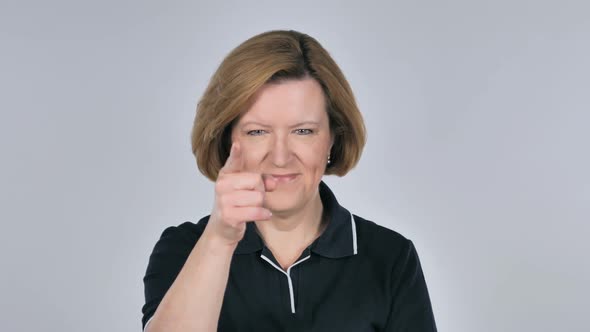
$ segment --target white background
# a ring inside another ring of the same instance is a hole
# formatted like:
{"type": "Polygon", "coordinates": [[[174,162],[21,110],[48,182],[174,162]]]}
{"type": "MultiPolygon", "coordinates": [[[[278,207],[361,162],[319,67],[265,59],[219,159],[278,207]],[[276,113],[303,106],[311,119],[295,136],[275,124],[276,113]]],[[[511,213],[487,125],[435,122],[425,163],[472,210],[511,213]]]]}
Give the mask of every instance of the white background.
{"type": "Polygon", "coordinates": [[[198,173],[189,140],[196,103],[220,61],[233,48],[251,36],[272,29],[295,29],[314,36],[331,52],[353,87],[368,129],[368,142],[360,165],[345,177],[325,177],[341,204],[357,214],[395,230],[413,240],[419,252],[440,331],[589,331],[590,176],[589,137],[590,106],[590,5],[585,1],[350,1],[299,1],[284,2],[194,1],[2,1],[0,8],[0,222],[0,330],[7,331],[140,331],[144,273],[150,252],[164,228],[189,220],[194,222],[211,211],[213,184],[198,173]]]}

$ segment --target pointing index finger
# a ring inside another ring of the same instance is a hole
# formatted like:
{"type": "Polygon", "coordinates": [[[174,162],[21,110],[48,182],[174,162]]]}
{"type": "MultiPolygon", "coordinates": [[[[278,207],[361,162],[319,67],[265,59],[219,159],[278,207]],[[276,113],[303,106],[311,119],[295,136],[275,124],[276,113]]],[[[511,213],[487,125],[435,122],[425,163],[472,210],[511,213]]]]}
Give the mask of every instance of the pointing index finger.
{"type": "Polygon", "coordinates": [[[227,159],[225,164],[220,171],[223,173],[232,173],[241,172],[243,163],[242,160],[242,155],[241,148],[238,143],[234,142],[230,150],[230,154],[227,159]]]}

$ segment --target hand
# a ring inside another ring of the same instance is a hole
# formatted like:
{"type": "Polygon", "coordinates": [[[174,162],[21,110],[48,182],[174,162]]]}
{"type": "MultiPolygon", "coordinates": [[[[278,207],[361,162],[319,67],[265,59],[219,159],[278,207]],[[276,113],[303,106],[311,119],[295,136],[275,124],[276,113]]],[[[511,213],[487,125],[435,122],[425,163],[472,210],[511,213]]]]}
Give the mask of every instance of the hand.
{"type": "Polygon", "coordinates": [[[241,148],[238,143],[234,143],[231,148],[229,157],[219,173],[215,186],[215,203],[207,227],[212,234],[226,244],[236,246],[245,234],[246,222],[255,221],[270,220],[271,211],[264,207],[265,194],[276,189],[276,181],[271,177],[264,177],[259,173],[243,172],[243,160],[241,148]]]}

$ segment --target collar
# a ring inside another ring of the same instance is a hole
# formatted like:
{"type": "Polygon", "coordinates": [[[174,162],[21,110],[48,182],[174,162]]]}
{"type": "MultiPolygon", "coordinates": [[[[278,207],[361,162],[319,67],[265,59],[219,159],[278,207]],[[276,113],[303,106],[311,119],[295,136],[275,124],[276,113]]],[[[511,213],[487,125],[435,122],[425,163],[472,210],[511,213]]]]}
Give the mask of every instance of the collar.
{"type": "MultiPolygon", "coordinates": [[[[357,254],[357,247],[356,226],[354,218],[352,214],[338,203],[333,193],[322,180],[319,185],[319,193],[324,209],[328,214],[328,224],[323,232],[305,251],[310,251],[322,256],[329,258],[338,258],[350,256],[357,254]]],[[[237,246],[233,254],[248,254],[262,250],[268,251],[262,240],[256,231],[256,224],[253,222],[247,222],[246,230],[244,236],[237,246]]]]}

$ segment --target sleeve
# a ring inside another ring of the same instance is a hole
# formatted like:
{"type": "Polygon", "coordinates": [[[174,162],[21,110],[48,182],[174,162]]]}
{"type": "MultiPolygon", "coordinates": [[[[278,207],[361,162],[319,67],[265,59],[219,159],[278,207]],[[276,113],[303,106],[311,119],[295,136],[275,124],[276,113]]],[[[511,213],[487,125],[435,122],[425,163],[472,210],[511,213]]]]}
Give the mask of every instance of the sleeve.
{"type": "Polygon", "coordinates": [[[142,325],[144,332],[148,323],[151,319],[164,296],[178,275],[196,243],[198,237],[193,239],[194,236],[183,230],[183,225],[176,227],[170,227],[164,230],[160,238],[157,242],[150,256],[149,261],[145,275],[143,279],[144,287],[145,303],[142,308],[143,317],[142,320],[142,325]]]}
{"type": "Polygon", "coordinates": [[[405,240],[407,241],[401,254],[393,267],[392,276],[392,305],[384,331],[389,332],[436,332],[437,330],[427,287],[417,252],[411,240],[405,240]]]}

